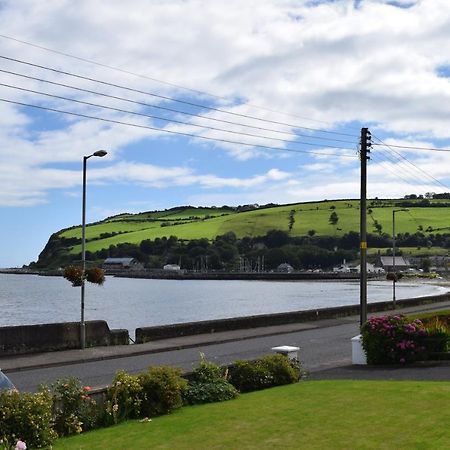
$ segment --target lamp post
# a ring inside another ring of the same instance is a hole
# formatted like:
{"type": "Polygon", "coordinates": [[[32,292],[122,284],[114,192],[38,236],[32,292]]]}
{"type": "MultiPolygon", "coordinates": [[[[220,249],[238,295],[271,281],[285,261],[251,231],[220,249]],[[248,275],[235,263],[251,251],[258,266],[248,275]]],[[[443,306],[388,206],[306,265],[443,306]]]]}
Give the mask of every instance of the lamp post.
{"type": "Polygon", "coordinates": [[[80,332],[80,339],[81,349],[84,349],[86,344],[86,334],[84,313],[85,305],[85,278],[84,278],[86,266],[85,249],[85,245],[86,237],[85,239],[86,217],[86,178],[87,160],[93,156],[98,157],[104,157],[108,153],[104,150],[99,150],[88,156],[83,156],[83,183],[82,206],[82,241],[81,245],[82,261],[82,268],[83,274],[81,284],[81,309],[80,332]]]}
{"type": "Polygon", "coordinates": [[[392,220],[393,232],[392,234],[393,248],[392,252],[393,256],[393,261],[392,265],[393,271],[393,309],[396,309],[396,273],[395,252],[395,239],[396,241],[395,234],[395,213],[409,211],[409,209],[394,209],[392,212],[392,220]]]}

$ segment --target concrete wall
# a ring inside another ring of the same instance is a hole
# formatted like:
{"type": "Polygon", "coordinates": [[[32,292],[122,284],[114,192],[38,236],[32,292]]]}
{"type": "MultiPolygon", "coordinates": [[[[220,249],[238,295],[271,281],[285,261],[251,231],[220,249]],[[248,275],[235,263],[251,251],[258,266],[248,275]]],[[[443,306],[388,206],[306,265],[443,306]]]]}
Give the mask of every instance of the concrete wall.
{"type": "MultiPolygon", "coordinates": [[[[60,323],[3,327],[0,328],[0,356],[61,350],[74,349],[80,348],[80,326],[79,322],[68,322],[64,323],[60,323]]],[[[117,345],[125,345],[129,343],[128,330],[110,330],[106,321],[86,321],[86,347],[117,345]]]]}
{"type": "MultiPolygon", "coordinates": [[[[250,316],[226,319],[184,323],[141,328],[136,328],[136,344],[162,339],[215,332],[262,327],[335,318],[354,315],[359,315],[359,305],[344,306],[303,311],[298,311],[282,313],[250,316]]],[[[397,305],[400,310],[403,307],[450,300],[450,294],[444,294],[445,295],[432,296],[410,299],[398,300],[397,305]]],[[[368,304],[368,312],[377,312],[392,309],[392,301],[381,302],[368,304]]]]}

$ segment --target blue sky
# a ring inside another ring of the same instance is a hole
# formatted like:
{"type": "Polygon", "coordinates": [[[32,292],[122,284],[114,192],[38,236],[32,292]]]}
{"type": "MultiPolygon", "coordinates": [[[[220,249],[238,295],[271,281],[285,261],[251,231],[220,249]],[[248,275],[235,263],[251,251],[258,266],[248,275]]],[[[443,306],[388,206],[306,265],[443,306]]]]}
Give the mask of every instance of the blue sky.
{"type": "MultiPolygon", "coordinates": [[[[20,266],[36,259],[52,232],[81,222],[81,157],[106,148],[108,156],[88,160],[88,222],[116,214],[168,208],[179,205],[215,206],[273,202],[279,203],[359,196],[358,141],[361,126],[368,126],[376,138],[390,145],[443,148],[450,147],[450,78],[450,5],[446,0],[406,1],[363,0],[359,1],[254,0],[118,1],[72,1],[0,0],[0,56],[22,61],[0,58],[0,70],[17,73],[0,72],[0,99],[136,125],[129,126],[38,109],[0,101],[0,231],[1,241],[0,266],[20,266]],[[38,91],[84,103],[32,93],[23,89],[38,91]],[[45,83],[24,75],[60,84],[45,83]],[[171,121],[158,120],[147,115],[166,118],[171,121]],[[49,68],[77,75],[72,77],[49,68]]],[[[414,193],[450,191],[450,153],[377,146],[369,165],[369,196],[394,197],[414,193]]]]}

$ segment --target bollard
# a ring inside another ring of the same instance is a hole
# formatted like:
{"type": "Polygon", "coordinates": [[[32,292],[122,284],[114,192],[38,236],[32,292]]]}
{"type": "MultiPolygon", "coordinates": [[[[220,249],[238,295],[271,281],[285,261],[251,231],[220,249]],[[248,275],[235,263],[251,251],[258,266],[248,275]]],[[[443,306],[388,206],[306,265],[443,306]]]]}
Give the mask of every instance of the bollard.
{"type": "Polygon", "coordinates": [[[290,346],[279,346],[271,348],[271,350],[277,353],[282,354],[288,357],[289,358],[287,359],[299,361],[299,357],[298,353],[300,349],[300,347],[290,346]]]}

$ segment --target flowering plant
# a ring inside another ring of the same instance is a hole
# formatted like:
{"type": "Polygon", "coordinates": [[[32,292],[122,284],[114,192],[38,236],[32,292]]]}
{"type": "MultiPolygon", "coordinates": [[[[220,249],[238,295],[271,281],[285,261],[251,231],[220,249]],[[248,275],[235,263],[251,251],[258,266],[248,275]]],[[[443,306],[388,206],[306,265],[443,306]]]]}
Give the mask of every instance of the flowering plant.
{"type": "Polygon", "coordinates": [[[385,315],[380,317],[371,317],[361,328],[362,340],[362,344],[367,356],[367,360],[369,364],[409,363],[424,358],[426,354],[426,349],[424,342],[426,331],[422,322],[418,319],[411,322],[407,317],[401,315],[389,316],[385,315]]]}
{"type": "Polygon", "coordinates": [[[95,427],[97,418],[96,405],[94,400],[92,400],[89,394],[92,389],[88,386],[82,386],[79,380],[75,378],[59,379],[54,385],[53,383],[54,421],[54,425],[55,429],[59,435],[79,434],[83,431],[91,429],[95,427]]]}

